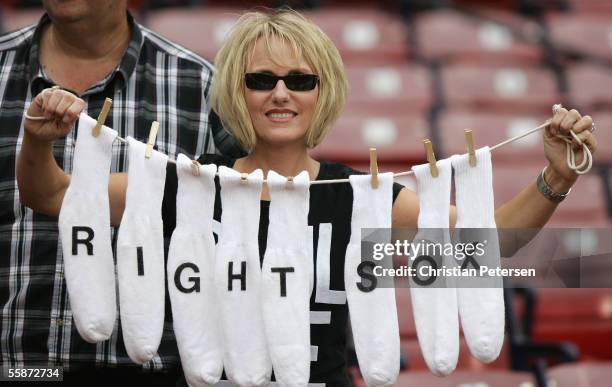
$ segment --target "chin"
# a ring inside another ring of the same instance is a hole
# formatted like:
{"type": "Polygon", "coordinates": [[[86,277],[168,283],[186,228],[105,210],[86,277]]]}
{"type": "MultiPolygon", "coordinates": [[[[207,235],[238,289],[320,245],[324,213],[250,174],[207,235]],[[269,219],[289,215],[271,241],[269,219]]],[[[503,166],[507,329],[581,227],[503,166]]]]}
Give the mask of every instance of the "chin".
{"type": "Polygon", "coordinates": [[[94,2],[86,0],[45,0],[42,4],[52,20],[64,22],[75,22],[95,16],[96,14],[94,2]]]}

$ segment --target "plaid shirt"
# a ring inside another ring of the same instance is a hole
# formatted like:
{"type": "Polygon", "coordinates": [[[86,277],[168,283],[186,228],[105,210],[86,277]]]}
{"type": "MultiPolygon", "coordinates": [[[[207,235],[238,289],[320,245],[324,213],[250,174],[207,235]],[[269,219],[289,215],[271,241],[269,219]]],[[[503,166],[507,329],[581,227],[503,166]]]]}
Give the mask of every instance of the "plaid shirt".
{"type": "MultiPolygon", "coordinates": [[[[46,14],[37,25],[0,36],[0,207],[0,355],[3,366],[38,365],[59,365],[67,369],[122,365],[136,366],[128,357],[116,322],[114,333],[109,340],[96,344],[88,344],[80,338],[73,323],[65,281],[63,261],[59,244],[57,218],[38,214],[20,204],[16,175],[16,158],[23,140],[23,114],[34,96],[54,83],[44,75],[38,59],[41,25],[50,22],[46,14]]],[[[156,143],[159,150],[174,158],[180,152],[192,157],[219,150],[231,156],[237,151],[233,138],[209,117],[208,96],[213,69],[210,63],[139,25],[128,15],[132,33],[131,40],[118,68],[82,95],[87,105],[86,112],[93,117],[98,116],[106,96],[114,100],[106,123],[124,137],[131,136],[145,143],[153,119],[161,123],[156,143]]],[[[171,322],[166,322],[162,341],[157,356],[143,367],[150,369],[172,369],[178,365],[178,355],[171,322]]],[[[67,173],[71,172],[76,134],[74,129],[64,140],[56,141],[53,148],[56,161],[67,173]]],[[[126,171],[127,152],[125,144],[117,142],[113,146],[112,171],[126,171]]],[[[166,304],[167,316],[170,309],[166,304]]]]}

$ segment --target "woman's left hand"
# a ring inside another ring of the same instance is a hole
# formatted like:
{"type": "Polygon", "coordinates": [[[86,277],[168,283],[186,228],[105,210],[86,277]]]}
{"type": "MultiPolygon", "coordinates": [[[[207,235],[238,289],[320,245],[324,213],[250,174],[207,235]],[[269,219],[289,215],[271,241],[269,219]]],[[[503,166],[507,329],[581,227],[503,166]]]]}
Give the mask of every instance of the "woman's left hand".
{"type": "Polygon", "coordinates": [[[573,109],[569,111],[561,107],[552,118],[543,135],[545,155],[549,163],[547,170],[547,174],[554,174],[558,180],[562,180],[563,185],[571,186],[576,180],[578,176],[567,164],[566,145],[565,141],[556,135],[569,136],[572,140],[571,146],[575,153],[576,157],[576,164],[580,164],[585,156],[583,148],[573,137],[568,131],[572,130],[580,140],[587,145],[591,153],[595,153],[597,146],[597,140],[593,132],[593,119],[588,115],[582,116],[577,110],[573,109]]]}

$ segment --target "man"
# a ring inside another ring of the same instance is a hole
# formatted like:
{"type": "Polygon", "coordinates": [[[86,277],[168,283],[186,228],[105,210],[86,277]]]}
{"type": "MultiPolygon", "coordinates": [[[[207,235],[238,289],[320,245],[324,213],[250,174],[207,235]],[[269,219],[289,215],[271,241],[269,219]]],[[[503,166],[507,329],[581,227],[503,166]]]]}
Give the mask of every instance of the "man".
{"type": "MultiPolygon", "coordinates": [[[[91,381],[107,379],[104,385],[141,371],[127,356],[118,326],[110,340],[95,345],[84,342],[74,328],[64,278],[64,268],[58,238],[57,219],[37,214],[21,205],[15,177],[15,162],[23,136],[23,114],[34,96],[44,89],[57,85],[78,95],[87,102],[86,113],[97,118],[106,96],[114,101],[106,123],[123,137],[132,136],[146,143],[152,120],[159,121],[158,149],[173,158],[180,152],[192,157],[218,150],[229,155],[237,151],[232,138],[218,125],[211,123],[207,98],[212,74],[212,66],[203,59],[138,25],[127,12],[127,0],[43,0],[45,14],[38,24],[0,37],[0,255],[0,358],[4,368],[28,365],[60,365],[74,377],[80,373],[91,381]],[[102,368],[95,379],[91,378],[94,368],[102,368]]],[[[163,376],[172,381],[179,363],[171,323],[167,321],[158,355],[143,368],[163,373],[137,375],[145,385],[169,385],[163,376]]],[[[76,129],[65,140],[54,143],[54,156],[66,170],[71,171],[76,129]]],[[[126,145],[116,143],[113,149],[112,171],[126,171],[126,145]]]]}

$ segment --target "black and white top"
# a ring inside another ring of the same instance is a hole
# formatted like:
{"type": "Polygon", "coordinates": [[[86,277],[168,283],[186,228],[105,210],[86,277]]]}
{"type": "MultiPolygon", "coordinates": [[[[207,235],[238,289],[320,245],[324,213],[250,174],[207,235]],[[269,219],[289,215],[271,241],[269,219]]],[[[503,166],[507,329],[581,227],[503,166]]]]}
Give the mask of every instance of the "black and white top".
{"type": "MultiPolygon", "coordinates": [[[[308,217],[309,230],[312,234],[312,249],[315,283],[310,302],[311,340],[311,383],[324,383],[328,386],[350,386],[346,371],[346,363],[345,358],[348,309],[344,283],[344,261],[347,247],[350,238],[353,194],[350,184],[334,184],[312,185],[310,189],[310,209],[308,217]]],[[[176,201],[177,179],[175,165],[169,165],[168,169],[163,208],[165,236],[170,236],[174,228],[176,215],[176,201]]],[[[321,161],[319,174],[315,180],[342,179],[354,174],[364,174],[341,164],[321,161]]],[[[269,218],[269,201],[261,201],[259,236],[260,259],[263,260],[266,247],[269,218]]],[[[212,164],[232,167],[235,160],[225,157],[213,155],[206,155],[197,160],[202,164],[212,164]]],[[[217,194],[216,192],[214,219],[217,226],[221,216],[221,207],[219,183],[216,178],[217,194]]],[[[393,188],[394,201],[403,186],[396,183],[393,188]]]]}

